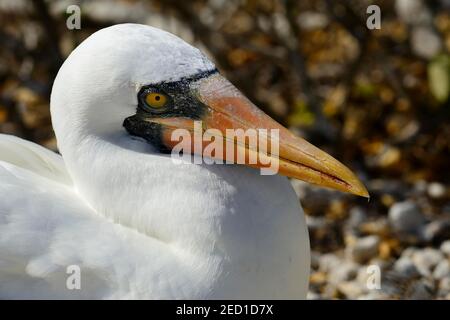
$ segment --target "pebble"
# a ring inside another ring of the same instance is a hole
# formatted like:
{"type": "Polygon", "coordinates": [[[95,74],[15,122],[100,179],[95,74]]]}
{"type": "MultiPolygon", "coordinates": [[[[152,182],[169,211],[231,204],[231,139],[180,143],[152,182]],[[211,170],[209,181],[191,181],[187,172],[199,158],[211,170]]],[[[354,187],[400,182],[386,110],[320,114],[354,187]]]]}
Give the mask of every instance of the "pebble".
{"type": "Polygon", "coordinates": [[[317,12],[307,11],[300,14],[297,19],[298,23],[302,29],[307,30],[319,29],[323,28],[329,24],[329,20],[327,16],[324,14],[317,12]]]}
{"type": "Polygon", "coordinates": [[[382,217],[375,220],[368,221],[359,225],[359,228],[356,230],[359,230],[365,234],[384,236],[387,236],[390,232],[389,224],[386,218],[382,217]]]}
{"type": "Polygon", "coordinates": [[[437,55],[441,51],[442,45],[441,40],[431,26],[413,26],[411,37],[412,49],[415,54],[423,58],[427,59],[431,59],[437,55]]]}
{"type": "Polygon", "coordinates": [[[393,229],[398,232],[415,232],[425,223],[425,219],[421,212],[419,208],[414,202],[410,201],[405,201],[396,203],[390,208],[388,215],[389,222],[393,229]]]}
{"type": "Polygon", "coordinates": [[[365,210],[358,206],[352,208],[349,212],[349,218],[347,222],[348,225],[353,228],[357,228],[362,224],[368,220],[367,214],[365,210]]]}
{"type": "Polygon", "coordinates": [[[329,281],[333,283],[337,283],[345,281],[353,280],[356,276],[358,271],[358,265],[352,262],[343,262],[335,268],[330,271],[328,277],[329,281]]]}
{"type": "Polygon", "coordinates": [[[415,182],[413,186],[413,191],[415,195],[421,195],[427,192],[428,185],[426,181],[422,180],[418,180],[420,181],[415,182]]]}
{"type": "Polygon", "coordinates": [[[433,278],[437,280],[443,279],[445,277],[450,277],[450,264],[449,260],[442,260],[442,261],[438,263],[433,272],[433,278]]]}
{"type": "Polygon", "coordinates": [[[319,229],[326,229],[327,227],[327,222],[325,218],[323,217],[306,216],[306,222],[309,230],[310,229],[314,230],[319,229]]]}
{"type": "Polygon", "coordinates": [[[319,262],[319,271],[328,273],[329,272],[338,267],[342,262],[336,255],[329,253],[330,254],[325,254],[320,257],[319,262]]]}
{"type": "Polygon", "coordinates": [[[327,277],[328,279],[327,273],[318,271],[319,272],[311,272],[310,277],[310,288],[313,289],[321,286],[327,282],[327,277]]]}
{"type": "Polygon", "coordinates": [[[424,248],[426,249],[416,251],[412,256],[412,260],[415,265],[420,273],[425,276],[430,276],[433,270],[440,262],[444,260],[444,255],[439,250],[432,248],[424,248]]]}
{"type": "Polygon", "coordinates": [[[380,241],[379,237],[375,235],[371,235],[373,236],[369,236],[357,239],[353,245],[347,247],[347,254],[355,261],[359,263],[363,263],[369,260],[374,257],[378,254],[378,248],[380,241]]]}
{"type": "Polygon", "coordinates": [[[396,12],[400,19],[407,23],[412,24],[418,24],[430,22],[432,18],[431,14],[424,5],[423,0],[396,0],[395,5],[396,12]]]}
{"type": "Polygon", "coordinates": [[[443,242],[440,247],[441,252],[442,252],[448,256],[449,258],[450,256],[450,240],[447,240],[443,242]]]}
{"type": "Polygon", "coordinates": [[[337,290],[347,298],[350,299],[356,299],[360,296],[365,293],[365,288],[358,283],[354,281],[346,281],[339,283],[337,286],[337,290]]]}
{"type": "Polygon", "coordinates": [[[27,1],[23,0],[2,0],[4,1],[0,1],[0,11],[2,11],[2,14],[12,14],[10,13],[17,14],[21,14],[30,12],[32,9],[29,8],[29,4],[27,1]]]}
{"type": "Polygon", "coordinates": [[[366,266],[359,268],[356,279],[361,285],[366,286],[369,278],[370,274],[368,271],[366,266]]]}
{"type": "Polygon", "coordinates": [[[440,183],[436,182],[433,182],[428,185],[427,192],[430,197],[435,199],[439,199],[445,196],[446,192],[446,189],[444,185],[440,183]]]}
{"type": "Polygon", "coordinates": [[[435,288],[434,284],[430,281],[425,279],[422,279],[412,284],[412,286],[408,289],[407,298],[413,300],[429,300],[434,298],[434,294],[435,288]]]}
{"type": "Polygon", "coordinates": [[[420,276],[420,274],[412,260],[408,257],[402,257],[396,261],[393,267],[395,271],[409,278],[412,278],[420,276]]]}
{"type": "Polygon", "coordinates": [[[437,293],[441,296],[446,296],[450,294],[450,276],[447,276],[440,280],[439,285],[439,293],[437,293]]]}
{"type": "Polygon", "coordinates": [[[409,284],[418,280],[414,280],[394,270],[390,271],[384,272],[382,276],[382,285],[381,290],[387,295],[391,297],[407,297],[407,291],[409,284]]]}
{"type": "Polygon", "coordinates": [[[413,254],[419,250],[418,248],[414,247],[407,247],[402,253],[402,257],[407,257],[412,258],[413,254]]]}
{"type": "Polygon", "coordinates": [[[440,242],[450,238],[450,220],[436,220],[429,223],[422,227],[419,233],[422,240],[428,243],[433,242],[440,242]]]}

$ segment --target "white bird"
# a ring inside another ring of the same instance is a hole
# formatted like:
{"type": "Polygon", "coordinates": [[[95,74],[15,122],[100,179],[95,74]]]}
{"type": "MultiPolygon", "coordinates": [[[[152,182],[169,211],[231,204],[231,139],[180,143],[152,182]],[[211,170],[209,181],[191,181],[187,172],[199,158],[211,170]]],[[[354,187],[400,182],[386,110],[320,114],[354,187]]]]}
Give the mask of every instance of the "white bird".
{"type": "Polygon", "coordinates": [[[264,176],[257,169],[242,165],[174,163],[166,151],[173,147],[167,136],[175,128],[190,128],[194,120],[202,120],[209,128],[280,128],[280,174],[367,197],[367,190],[346,167],[330,156],[290,133],[259,110],[218,73],[214,65],[200,51],[173,35],[152,27],[133,24],[122,24],[103,29],[93,34],[73,51],[62,66],[55,80],[51,97],[51,117],[61,156],[33,143],[9,135],[0,135],[0,298],[174,299],[306,298],[310,261],[308,233],[300,203],[287,178],[280,175],[264,176]]]}

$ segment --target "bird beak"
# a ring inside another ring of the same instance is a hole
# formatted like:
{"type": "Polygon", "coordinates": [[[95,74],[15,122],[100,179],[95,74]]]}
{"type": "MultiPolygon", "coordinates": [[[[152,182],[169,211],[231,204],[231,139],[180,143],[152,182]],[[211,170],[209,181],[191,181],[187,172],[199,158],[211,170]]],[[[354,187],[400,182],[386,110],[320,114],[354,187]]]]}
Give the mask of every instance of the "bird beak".
{"type": "Polygon", "coordinates": [[[212,158],[230,161],[230,154],[233,154],[230,162],[239,163],[238,158],[245,160],[243,164],[258,168],[274,168],[273,163],[277,164],[275,173],[302,180],[314,184],[369,198],[367,190],[358,178],[348,168],[328,154],[301,138],[296,136],[263,112],[252,103],[236,88],[227,80],[219,74],[214,74],[192,84],[193,89],[198,98],[205,107],[206,111],[201,117],[202,124],[200,126],[191,119],[175,117],[171,118],[154,118],[150,121],[160,123],[162,130],[162,141],[167,148],[171,150],[179,143],[179,139],[174,138],[173,131],[179,128],[188,130],[194,136],[200,133],[211,138],[203,141],[199,149],[192,144],[189,153],[204,154],[209,144],[220,139],[220,144],[223,152],[213,152],[207,156],[212,158]],[[230,129],[249,133],[243,141],[235,136],[230,136],[230,129]],[[268,140],[262,144],[258,140],[268,140]],[[254,155],[258,160],[251,161],[254,155]]]}

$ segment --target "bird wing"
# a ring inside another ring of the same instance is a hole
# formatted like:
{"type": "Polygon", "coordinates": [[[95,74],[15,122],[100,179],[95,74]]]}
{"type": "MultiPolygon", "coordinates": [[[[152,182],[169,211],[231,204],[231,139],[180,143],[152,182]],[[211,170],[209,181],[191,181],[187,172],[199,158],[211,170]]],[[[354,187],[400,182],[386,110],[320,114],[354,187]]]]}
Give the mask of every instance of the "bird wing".
{"type": "Polygon", "coordinates": [[[43,176],[62,183],[70,185],[71,183],[71,179],[67,171],[61,156],[39,145],[14,136],[4,134],[0,134],[0,160],[31,171],[43,176]]]}
{"type": "Polygon", "coordinates": [[[55,298],[59,299],[86,298],[92,299],[125,298],[167,298],[194,295],[190,290],[193,282],[188,273],[182,271],[179,267],[186,264],[190,257],[180,260],[183,255],[162,241],[149,237],[123,225],[117,224],[98,214],[83,201],[72,186],[67,183],[67,175],[62,158],[41,147],[17,138],[0,135],[0,299],[26,298],[31,299],[55,298]]]}

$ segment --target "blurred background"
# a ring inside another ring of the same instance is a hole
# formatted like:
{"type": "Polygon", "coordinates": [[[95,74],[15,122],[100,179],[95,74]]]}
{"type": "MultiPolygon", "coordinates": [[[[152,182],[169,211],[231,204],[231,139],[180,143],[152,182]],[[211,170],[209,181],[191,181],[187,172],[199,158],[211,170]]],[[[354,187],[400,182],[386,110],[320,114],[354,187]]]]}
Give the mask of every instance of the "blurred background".
{"type": "Polygon", "coordinates": [[[203,50],[216,64],[219,70],[266,113],[352,168],[367,186],[371,195],[371,201],[311,186],[296,180],[291,181],[306,212],[312,247],[312,260],[309,298],[368,299],[450,299],[450,64],[450,0],[387,0],[383,1],[349,0],[338,1],[326,0],[198,0],[192,1],[94,0],[88,1],[0,0],[0,133],[14,134],[57,151],[49,113],[49,97],[53,80],[63,61],[77,45],[96,30],[118,23],[133,22],[151,25],[170,31],[203,50]],[[81,30],[68,30],[66,20],[71,16],[65,11],[72,3],[81,7],[81,30]],[[367,6],[377,4],[381,10],[381,29],[367,29],[367,6]],[[381,269],[381,289],[370,286],[373,264],[381,269]]]}

